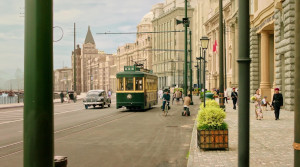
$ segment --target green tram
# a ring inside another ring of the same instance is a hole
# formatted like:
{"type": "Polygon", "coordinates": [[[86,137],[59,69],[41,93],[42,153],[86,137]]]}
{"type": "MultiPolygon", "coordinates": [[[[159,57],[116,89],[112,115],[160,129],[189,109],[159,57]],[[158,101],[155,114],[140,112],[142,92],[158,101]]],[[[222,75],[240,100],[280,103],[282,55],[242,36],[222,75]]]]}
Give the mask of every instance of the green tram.
{"type": "Polygon", "coordinates": [[[116,74],[117,81],[116,102],[116,108],[126,107],[126,108],[131,110],[136,109],[146,109],[150,108],[158,103],[158,98],[157,94],[158,88],[158,80],[156,75],[152,74],[152,71],[146,69],[140,68],[135,65],[133,66],[124,66],[124,71],[116,74]]]}

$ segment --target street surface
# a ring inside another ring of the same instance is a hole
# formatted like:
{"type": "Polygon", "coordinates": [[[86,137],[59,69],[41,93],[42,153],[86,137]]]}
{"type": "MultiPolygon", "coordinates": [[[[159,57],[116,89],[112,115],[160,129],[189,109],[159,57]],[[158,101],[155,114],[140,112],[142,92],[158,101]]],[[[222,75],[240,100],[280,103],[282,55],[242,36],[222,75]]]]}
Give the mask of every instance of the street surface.
{"type": "MultiPolygon", "coordinates": [[[[197,111],[200,103],[196,101],[191,113],[191,117],[181,117],[182,104],[177,104],[171,105],[171,111],[167,117],[163,116],[160,107],[156,106],[150,110],[139,112],[122,109],[115,109],[115,100],[113,99],[111,107],[102,109],[98,108],[85,110],[81,100],[76,103],[58,103],[54,105],[55,137],[55,155],[68,156],[68,167],[75,167],[118,166],[156,166],[160,167],[171,166],[186,167],[190,145],[192,132],[197,111]]],[[[18,167],[23,166],[23,141],[23,114],[22,108],[12,108],[8,109],[0,109],[0,167],[18,167]]]]}
{"type": "MultiPolygon", "coordinates": [[[[290,112],[282,110],[280,112],[280,120],[275,121],[274,111],[270,111],[270,107],[268,111],[263,111],[263,120],[255,120],[254,104],[250,102],[250,167],[293,167],[294,158],[294,152],[292,147],[294,135],[294,112],[290,112]]],[[[194,128],[193,135],[188,163],[188,167],[210,167],[214,166],[223,167],[234,167],[238,166],[238,110],[233,110],[232,100],[230,100],[226,107],[227,118],[225,120],[229,126],[229,151],[208,151],[200,150],[197,146],[196,128],[194,128]]]]}

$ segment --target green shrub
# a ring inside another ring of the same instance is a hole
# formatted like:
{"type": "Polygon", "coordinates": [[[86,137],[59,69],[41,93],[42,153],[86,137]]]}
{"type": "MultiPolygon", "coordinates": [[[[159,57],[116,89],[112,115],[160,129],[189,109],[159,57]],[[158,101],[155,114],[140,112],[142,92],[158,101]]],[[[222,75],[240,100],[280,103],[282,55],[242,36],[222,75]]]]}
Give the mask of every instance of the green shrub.
{"type": "Polygon", "coordinates": [[[223,122],[221,126],[210,126],[206,125],[198,126],[198,129],[201,130],[227,130],[228,128],[228,124],[225,122],[223,122]]]}
{"type": "MultiPolygon", "coordinates": [[[[215,107],[220,108],[218,102],[217,102],[214,100],[206,100],[205,105],[206,103],[206,107],[215,107]]],[[[201,111],[204,107],[204,103],[201,103],[200,108],[201,111]]]]}
{"type": "MultiPolygon", "coordinates": [[[[226,119],[226,114],[223,109],[218,106],[208,106],[199,110],[197,118],[198,125],[198,129],[208,130],[212,130],[217,129],[221,130],[225,128],[227,129],[228,128],[226,123],[224,121],[225,117],[226,119]]],[[[214,103],[210,103],[214,105],[216,104],[214,103]]]]}

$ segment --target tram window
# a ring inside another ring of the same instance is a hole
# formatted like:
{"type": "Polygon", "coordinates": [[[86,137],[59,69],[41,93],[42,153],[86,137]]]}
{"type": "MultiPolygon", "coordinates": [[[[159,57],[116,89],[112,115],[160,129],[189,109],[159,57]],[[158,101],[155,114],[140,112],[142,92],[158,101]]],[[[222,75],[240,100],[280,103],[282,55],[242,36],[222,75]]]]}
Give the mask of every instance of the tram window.
{"type": "Polygon", "coordinates": [[[118,78],[118,89],[116,90],[120,91],[123,91],[124,89],[123,78],[118,78]]]}
{"type": "Polygon", "coordinates": [[[125,78],[126,91],[127,90],[133,90],[133,78],[125,78]]]}
{"type": "Polygon", "coordinates": [[[143,90],[143,78],[141,77],[136,77],[135,80],[135,90],[143,90]]]}

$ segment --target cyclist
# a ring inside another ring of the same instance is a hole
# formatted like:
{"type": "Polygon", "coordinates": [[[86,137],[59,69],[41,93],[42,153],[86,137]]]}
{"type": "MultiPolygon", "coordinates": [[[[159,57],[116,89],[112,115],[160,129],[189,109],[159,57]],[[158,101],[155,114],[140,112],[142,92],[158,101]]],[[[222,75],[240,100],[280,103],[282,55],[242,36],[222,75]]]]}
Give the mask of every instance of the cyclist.
{"type": "Polygon", "coordinates": [[[162,109],[164,112],[165,108],[166,102],[168,102],[168,105],[170,100],[170,95],[168,91],[166,91],[163,95],[162,100],[163,98],[163,102],[162,109]]]}
{"type": "Polygon", "coordinates": [[[184,97],[184,113],[183,111],[182,116],[189,116],[190,115],[189,110],[189,106],[191,102],[191,94],[187,95],[189,96],[184,97]]]}

